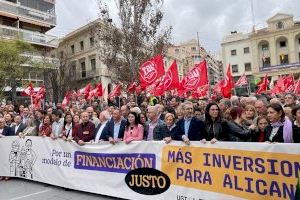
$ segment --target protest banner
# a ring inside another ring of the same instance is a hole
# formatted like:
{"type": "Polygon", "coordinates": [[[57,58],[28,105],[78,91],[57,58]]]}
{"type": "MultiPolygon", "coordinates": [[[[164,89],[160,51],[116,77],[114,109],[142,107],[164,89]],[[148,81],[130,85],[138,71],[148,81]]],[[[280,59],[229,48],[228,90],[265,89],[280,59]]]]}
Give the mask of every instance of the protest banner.
{"type": "Polygon", "coordinates": [[[167,144],[161,141],[145,142],[134,142],[127,144],[121,142],[115,145],[105,142],[80,146],[73,142],[67,142],[61,139],[53,140],[49,138],[37,137],[27,137],[23,139],[16,137],[6,137],[0,139],[0,176],[8,176],[24,178],[72,189],[128,199],[174,199],[178,200],[189,199],[197,200],[202,199],[295,199],[299,189],[300,157],[300,144],[281,144],[218,142],[216,144],[193,142],[189,146],[185,146],[182,142],[178,141],[167,144]]]}

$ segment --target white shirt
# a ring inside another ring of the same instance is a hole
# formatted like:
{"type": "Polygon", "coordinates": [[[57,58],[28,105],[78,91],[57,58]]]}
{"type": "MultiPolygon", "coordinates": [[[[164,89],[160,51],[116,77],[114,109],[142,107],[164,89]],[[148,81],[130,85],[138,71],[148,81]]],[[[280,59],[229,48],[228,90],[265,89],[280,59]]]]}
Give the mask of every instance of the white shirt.
{"type": "Polygon", "coordinates": [[[63,125],[60,120],[58,122],[56,121],[53,122],[52,127],[52,133],[53,133],[55,137],[57,137],[61,134],[63,129],[63,125]]]}
{"type": "Polygon", "coordinates": [[[106,121],[102,124],[101,125],[97,133],[95,138],[95,142],[98,143],[104,128],[106,125],[107,121],[106,121]]]}
{"type": "Polygon", "coordinates": [[[15,134],[16,134],[18,129],[20,125],[21,124],[15,126],[15,134]]]}

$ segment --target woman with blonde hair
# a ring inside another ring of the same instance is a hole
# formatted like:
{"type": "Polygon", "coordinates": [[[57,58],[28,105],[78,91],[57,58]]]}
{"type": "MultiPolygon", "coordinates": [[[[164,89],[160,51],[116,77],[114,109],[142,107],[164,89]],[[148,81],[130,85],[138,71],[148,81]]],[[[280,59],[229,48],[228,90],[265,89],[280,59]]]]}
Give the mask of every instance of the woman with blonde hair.
{"type": "Polygon", "coordinates": [[[246,105],[244,111],[243,116],[244,122],[243,122],[245,126],[249,127],[250,125],[255,124],[254,120],[257,116],[257,113],[255,107],[252,105],[248,105],[250,104],[246,105]]]}
{"type": "Polygon", "coordinates": [[[177,127],[175,123],[175,115],[171,113],[167,113],[165,116],[165,120],[164,121],[165,123],[161,125],[154,128],[154,140],[162,140],[166,142],[166,143],[170,143],[176,134],[177,130],[177,127]]]}

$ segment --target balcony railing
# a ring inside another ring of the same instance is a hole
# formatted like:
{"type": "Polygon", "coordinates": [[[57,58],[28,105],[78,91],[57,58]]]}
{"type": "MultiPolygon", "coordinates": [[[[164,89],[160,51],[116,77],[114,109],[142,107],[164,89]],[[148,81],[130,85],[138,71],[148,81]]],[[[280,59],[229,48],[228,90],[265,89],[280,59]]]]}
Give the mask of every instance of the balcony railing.
{"type": "Polygon", "coordinates": [[[94,70],[79,71],[73,72],[72,72],[71,76],[71,80],[82,80],[95,78],[101,76],[110,76],[110,74],[107,69],[106,71],[104,68],[98,68],[94,70]]]}
{"type": "MultiPolygon", "coordinates": [[[[47,57],[39,55],[29,54],[25,53],[20,55],[23,56],[30,57],[32,62],[35,63],[45,64],[44,65],[45,67],[52,68],[58,68],[59,66],[59,59],[55,58],[47,57]]],[[[22,65],[26,66],[30,66],[32,65],[28,63],[27,65],[26,63],[22,65]]]]}
{"type": "Polygon", "coordinates": [[[57,37],[44,34],[37,32],[30,31],[22,29],[18,29],[18,28],[1,25],[0,26],[0,37],[3,37],[13,39],[19,39],[30,43],[42,45],[56,48],[58,45],[58,41],[57,37]]]}
{"type": "Polygon", "coordinates": [[[259,68],[260,72],[269,71],[278,71],[279,69],[283,70],[281,69],[290,69],[288,70],[298,68],[300,69],[300,62],[296,62],[298,63],[285,64],[279,65],[267,66],[261,67],[259,68]]]}
{"type": "Polygon", "coordinates": [[[0,11],[5,12],[7,12],[13,14],[17,16],[22,16],[22,17],[38,21],[42,23],[45,23],[49,25],[54,26],[56,25],[56,17],[55,15],[44,12],[34,9],[20,5],[16,3],[9,2],[4,0],[0,0],[0,11]]]}

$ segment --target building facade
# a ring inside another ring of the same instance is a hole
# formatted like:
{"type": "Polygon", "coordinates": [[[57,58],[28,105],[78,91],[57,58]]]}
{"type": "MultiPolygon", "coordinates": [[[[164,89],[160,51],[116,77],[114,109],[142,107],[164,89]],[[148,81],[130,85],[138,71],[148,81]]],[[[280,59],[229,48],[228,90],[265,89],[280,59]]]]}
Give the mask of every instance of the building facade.
{"type": "Polygon", "coordinates": [[[61,64],[60,67],[65,67],[68,74],[69,78],[72,83],[72,89],[78,89],[84,86],[89,83],[102,83],[103,88],[106,88],[104,95],[106,97],[108,93],[112,90],[111,73],[106,66],[101,62],[100,58],[99,49],[99,45],[95,38],[95,34],[93,34],[93,28],[95,25],[95,23],[102,23],[98,20],[91,22],[82,27],[73,31],[62,38],[56,51],[61,64]]]}
{"type": "Polygon", "coordinates": [[[222,49],[222,57],[224,70],[228,64],[231,64],[232,73],[236,80],[244,73],[253,83],[255,78],[256,79],[262,78],[267,73],[272,85],[276,82],[281,75],[293,74],[296,80],[300,74],[300,21],[294,21],[293,16],[285,14],[279,13],[267,20],[267,27],[255,31],[250,33],[241,33],[233,32],[229,35],[225,37],[221,45],[222,49]]]}
{"type": "Polygon", "coordinates": [[[179,75],[181,79],[187,72],[190,69],[196,64],[200,63],[204,57],[206,59],[208,66],[209,80],[211,85],[215,85],[218,82],[223,78],[223,72],[222,63],[216,59],[206,51],[203,47],[199,47],[198,43],[196,39],[192,39],[192,40],[176,45],[169,47],[166,54],[168,56],[174,58],[178,61],[180,61],[179,71],[179,75]]]}
{"type": "MultiPolygon", "coordinates": [[[[58,59],[54,58],[54,55],[51,55],[52,50],[58,46],[58,39],[55,37],[45,33],[56,26],[55,4],[55,0],[0,0],[0,37],[6,39],[20,39],[25,42],[29,43],[37,50],[33,53],[25,53],[21,56],[30,56],[32,61],[42,63],[51,63],[54,68],[58,66],[58,59]]],[[[38,86],[44,84],[47,88],[49,85],[47,75],[43,70],[31,67],[33,66],[27,62],[21,65],[27,69],[23,79],[24,83],[32,82],[38,86]]],[[[6,83],[8,87],[9,88],[10,83],[6,83]]]]}

